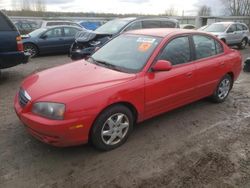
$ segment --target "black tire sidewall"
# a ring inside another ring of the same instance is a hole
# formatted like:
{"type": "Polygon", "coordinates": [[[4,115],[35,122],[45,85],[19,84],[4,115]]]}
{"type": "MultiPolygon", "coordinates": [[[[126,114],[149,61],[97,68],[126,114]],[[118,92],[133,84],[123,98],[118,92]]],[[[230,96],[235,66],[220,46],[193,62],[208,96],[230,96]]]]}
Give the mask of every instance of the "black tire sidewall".
{"type": "Polygon", "coordinates": [[[217,86],[217,87],[212,97],[213,101],[217,103],[221,103],[225,101],[227,98],[230,92],[229,90],[229,92],[226,97],[222,98],[224,99],[219,98],[218,93],[219,95],[219,89],[220,85],[223,80],[228,79],[230,82],[230,91],[231,90],[233,86],[233,82],[232,77],[228,74],[226,75],[222,78],[217,86]]]}
{"type": "Polygon", "coordinates": [[[121,105],[117,105],[110,107],[102,112],[98,117],[93,125],[92,129],[91,130],[91,141],[94,146],[98,149],[100,150],[107,151],[114,149],[120,146],[125,143],[132,131],[133,130],[134,118],[133,114],[130,109],[125,106],[121,105]],[[115,145],[107,145],[102,141],[101,134],[102,129],[105,122],[109,117],[117,113],[122,113],[126,115],[128,117],[129,121],[129,129],[127,134],[123,139],[122,141],[115,145]]]}

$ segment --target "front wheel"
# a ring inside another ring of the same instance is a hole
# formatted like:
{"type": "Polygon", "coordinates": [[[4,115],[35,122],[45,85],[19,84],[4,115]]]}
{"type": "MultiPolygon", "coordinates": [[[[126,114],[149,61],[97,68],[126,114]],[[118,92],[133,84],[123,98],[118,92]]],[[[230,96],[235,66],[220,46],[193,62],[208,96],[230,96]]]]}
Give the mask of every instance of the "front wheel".
{"type": "Polygon", "coordinates": [[[98,149],[106,151],[114,149],[120,146],[125,143],[127,139],[133,128],[134,121],[134,117],[133,114],[130,109],[122,105],[117,105],[107,109],[103,112],[101,114],[97,119],[94,124],[92,128],[91,135],[91,140],[94,146],[98,149]]]}
{"type": "Polygon", "coordinates": [[[227,75],[224,76],[219,83],[216,89],[216,90],[213,95],[212,98],[214,102],[219,103],[224,102],[228,96],[233,85],[233,81],[231,76],[227,74],[227,75]]]}

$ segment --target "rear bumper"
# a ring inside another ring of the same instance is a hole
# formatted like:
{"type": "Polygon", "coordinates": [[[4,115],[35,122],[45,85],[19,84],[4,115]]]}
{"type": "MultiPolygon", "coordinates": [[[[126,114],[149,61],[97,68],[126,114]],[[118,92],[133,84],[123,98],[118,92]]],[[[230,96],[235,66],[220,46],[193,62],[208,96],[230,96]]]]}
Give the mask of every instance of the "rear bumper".
{"type": "Polygon", "coordinates": [[[22,52],[3,52],[5,53],[0,52],[0,69],[3,69],[12,67],[17,65],[22,64],[28,63],[29,59],[29,54],[22,52]]]}

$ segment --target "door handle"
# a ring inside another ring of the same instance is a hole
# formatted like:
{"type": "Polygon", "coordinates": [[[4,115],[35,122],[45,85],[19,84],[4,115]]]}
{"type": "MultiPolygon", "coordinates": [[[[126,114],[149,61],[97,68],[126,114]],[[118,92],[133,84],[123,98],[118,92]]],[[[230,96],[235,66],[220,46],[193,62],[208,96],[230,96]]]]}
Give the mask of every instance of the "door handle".
{"type": "Polygon", "coordinates": [[[226,66],[225,65],[225,62],[221,62],[218,64],[222,67],[226,66]]]}
{"type": "Polygon", "coordinates": [[[186,76],[189,78],[191,78],[193,74],[191,73],[193,72],[190,72],[186,73],[186,76]]]}

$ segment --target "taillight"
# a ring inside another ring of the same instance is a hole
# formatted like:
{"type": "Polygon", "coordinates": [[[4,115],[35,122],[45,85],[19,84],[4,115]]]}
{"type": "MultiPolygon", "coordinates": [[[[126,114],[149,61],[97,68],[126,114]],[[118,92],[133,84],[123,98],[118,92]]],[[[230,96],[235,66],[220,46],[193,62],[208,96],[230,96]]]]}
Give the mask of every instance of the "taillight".
{"type": "Polygon", "coordinates": [[[17,36],[16,38],[17,44],[17,50],[22,52],[23,50],[24,52],[24,49],[21,36],[17,36]]]}

